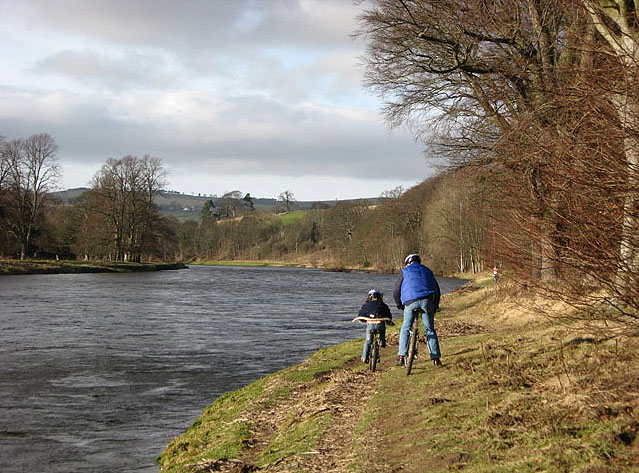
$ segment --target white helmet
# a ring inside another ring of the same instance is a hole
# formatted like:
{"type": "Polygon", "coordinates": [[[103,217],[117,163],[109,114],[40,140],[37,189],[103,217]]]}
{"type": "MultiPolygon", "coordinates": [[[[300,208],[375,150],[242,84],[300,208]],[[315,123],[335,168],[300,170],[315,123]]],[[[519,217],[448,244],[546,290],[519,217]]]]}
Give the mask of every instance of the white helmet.
{"type": "Polygon", "coordinates": [[[417,254],[411,254],[407,256],[404,261],[404,265],[408,265],[414,262],[421,263],[421,259],[419,255],[417,254]]]}

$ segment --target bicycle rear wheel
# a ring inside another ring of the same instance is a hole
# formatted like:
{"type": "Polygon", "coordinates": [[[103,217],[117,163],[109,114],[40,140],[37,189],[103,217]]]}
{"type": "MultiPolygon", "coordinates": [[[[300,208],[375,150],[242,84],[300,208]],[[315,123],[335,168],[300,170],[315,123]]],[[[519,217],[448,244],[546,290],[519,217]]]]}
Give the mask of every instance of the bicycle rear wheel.
{"type": "Polygon", "coordinates": [[[369,365],[371,372],[375,372],[378,359],[379,359],[379,343],[377,337],[375,336],[373,340],[369,361],[369,365]]]}
{"type": "Polygon", "coordinates": [[[414,327],[410,334],[408,350],[407,356],[405,362],[406,371],[407,375],[410,375],[412,368],[413,362],[416,354],[417,348],[417,329],[414,327]]]}

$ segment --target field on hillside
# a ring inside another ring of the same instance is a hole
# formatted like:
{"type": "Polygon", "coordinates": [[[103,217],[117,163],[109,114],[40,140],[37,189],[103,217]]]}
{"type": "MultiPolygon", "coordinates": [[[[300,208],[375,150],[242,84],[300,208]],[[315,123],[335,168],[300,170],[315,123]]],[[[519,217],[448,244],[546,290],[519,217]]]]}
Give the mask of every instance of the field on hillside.
{"type": "MultiPolygon", "coordinates": [[[[200,220],[200,213],[206,201],[212,200],[216,206],[220,206],[220,198],[216,196],[206,195],[193,195],[168,191],[161,191],[154,198],[154,202],[158,205],[160,212],[164,215],[171,215],[182,219],[191,220],[200,220]]],[[[337,201],[296,201],[295,203],[297,210],[309,210],[315,207],[324,208],[334,205],[337,201]]],[[[278,203],[276,198],[253,198],[255,210],[272,211],[275,209],[278,203]]],[[[70,203],[75,198],[76,198],[89,188],[77,188],[54,193],[55,196],[66,203],[70,203]]],[[[369,198],[370,202],[376,202],[378,198],[369,198]]],[[[348,199],[344,201],[353,201],[348,199]]]]}

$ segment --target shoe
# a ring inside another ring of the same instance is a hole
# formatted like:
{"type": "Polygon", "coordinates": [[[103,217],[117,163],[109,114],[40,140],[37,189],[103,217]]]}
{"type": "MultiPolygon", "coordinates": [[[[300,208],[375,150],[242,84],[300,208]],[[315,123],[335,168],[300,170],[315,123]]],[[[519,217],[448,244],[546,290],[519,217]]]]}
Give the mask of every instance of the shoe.
{"type": "Polygon", "coordinates": [[[401,366],[404,365],[405,361],[404,362],[405,358],[406,357],[399,355],[397,359],[396,364],[397,366],[401,366]]]}
{"type": "Polygon", "coordinates": [[[385,348],[386,346],[386,342],[384,341],[385,342],[381,342],[380,345],[381,348],[385,348]]]}
{"type": "Polygon", "coordinates": [[[433,364],[436,366],[442,366],[442,362],[441,362],[440,358],[435,358],[437,359],[433,359],[433,364]]]}
{"type": "Polygon", "coordinates": [[[367,358],[363,358],[361,359],[362,363],[367,364],[369,363],[369,359],[367,358]]]}

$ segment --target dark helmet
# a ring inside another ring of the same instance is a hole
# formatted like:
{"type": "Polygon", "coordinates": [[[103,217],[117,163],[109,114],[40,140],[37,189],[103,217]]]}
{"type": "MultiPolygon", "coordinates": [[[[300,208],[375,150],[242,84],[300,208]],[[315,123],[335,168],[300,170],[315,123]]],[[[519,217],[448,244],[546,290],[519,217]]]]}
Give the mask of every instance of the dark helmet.
{"type": "Polygon", "coordinates": [[[367,299],[369,301],[375,299],[382,299],[383,297],[383,293],[376,289],[372,289],[368,292],[367,299]]]}
{"type": "Polygon", "coordinates": [[[420,263],[421,263],[421,259],[419,255],[417,254],[410,254],[405,258],[404,263],[406,265],[408,265],[415,262],[420,263]]]}

